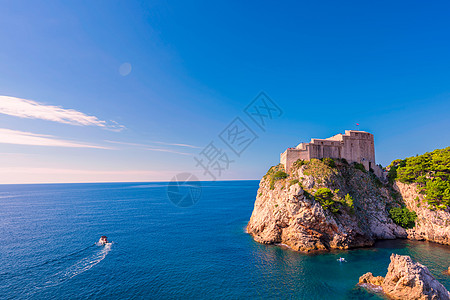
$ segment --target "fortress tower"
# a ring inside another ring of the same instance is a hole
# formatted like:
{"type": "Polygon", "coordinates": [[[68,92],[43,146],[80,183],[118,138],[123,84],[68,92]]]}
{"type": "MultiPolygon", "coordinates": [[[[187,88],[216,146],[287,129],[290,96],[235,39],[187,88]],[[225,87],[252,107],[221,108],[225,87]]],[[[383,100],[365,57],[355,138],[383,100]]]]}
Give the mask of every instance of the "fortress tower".
{"type": "Polygon", "coordinates": [[[296,148],[289,148],[280,155],[280,161],[284,166],[286,171],[289,172],[293,163],[299,159],[305,160],[326,158],[346,159],[350,163],[355,162],[363,164],[366,170],[373,169],[375,174],[379,177],[382,177],[382,170],[375,162],[374,137],[371,133],[362,131],[346,130],[344,134],[338,134],[329,138],[323,139],[313,139],[308,143],[300,143],[296,148]]]}

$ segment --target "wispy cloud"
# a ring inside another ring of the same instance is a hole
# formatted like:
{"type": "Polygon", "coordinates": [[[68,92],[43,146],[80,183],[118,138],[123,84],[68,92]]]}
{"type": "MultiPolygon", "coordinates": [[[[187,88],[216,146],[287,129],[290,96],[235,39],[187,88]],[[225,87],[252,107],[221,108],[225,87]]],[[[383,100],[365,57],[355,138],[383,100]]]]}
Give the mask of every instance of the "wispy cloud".
{"type": "Polygon", "coordinates": [[[40,119],[66,124],[82,126],[95,126],[107,129],[119,131],[125,127],[113,121],[109,122],[98,119],[97,117],[88,115],[73,109],[67,109],[57,106],[43,104],[32,100],[28,100],[9,96],[0,96],[0,113],[21,118],[40,119]]]}
{"type": "Polygon", "coordinates": [[[188,155],[189,156],[194,154],[189,153],[181,152],[169,149],[157,148],[145,148],[145,150],[161,152],[166,152],[171,153],[184,155],[188,155]]]}
{"type": "MultiPolygon", "coordinates": [[[[174,143],[170,143],[157,141],[153,141],[149,143],[164,145],[182,147],[197,149],[201,147],[187,144],[174,143]]],[[[142,147],[153,147],[153,146],[148,144],[134,143],[124,142],[108,140],[105,140],[105,142],[117,144],[133,146],[142,147]]]]}
{"type": "MultiPolygon", "coordinates": [[[[105,142],[122,145],[142,148],[145,150],[163,152],[173,153],[177,154],[186,155],[193,155],[192,153],[188,153],[170,149],[155,147],[154,145],[135,143],[121,142],[119,141],[105,140],[105,142]]],[[[185,144],[167,143],[157,141],[159,142],[150,142],[152,143],[171,146],[185,147],[188,148],[199,148],[199,147],[191,145],[185,144]]]]}
{"type": "Polygon", "coordinates": [[[0,143],[7,144],[25,145],[40,146],[63,147],[76,148],[85,148],[108,149],[112,149],[112,148],[78,142],[74,141],[70,141],[57,138],[51,135],[38,134],[27,132],[8,129],[0,128],[0,143]]]}
{"type": "Polygon", "coordinates": [[[196,149],[200,148],[200,147],[187,144],[174,143],[170,143],[155,141],[157,142],[153,142],[155,143],[164,145],[175,146],[191,148],[196,148],[196,149]]]}

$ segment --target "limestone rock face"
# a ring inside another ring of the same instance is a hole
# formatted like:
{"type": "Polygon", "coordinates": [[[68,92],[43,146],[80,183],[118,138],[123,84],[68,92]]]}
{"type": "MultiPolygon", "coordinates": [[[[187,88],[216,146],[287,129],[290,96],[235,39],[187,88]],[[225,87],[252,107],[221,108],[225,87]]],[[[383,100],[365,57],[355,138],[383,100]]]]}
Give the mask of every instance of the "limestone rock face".
{"type": "Polygon", "coordinates": [[[407,230],[408,238],[420,240],[426,240],[443,244],[450,245],[450,212],[447,210],[433,210],[428,208],[428,204],[424,201],[423,196],[418,191],[417,184],[406,184],[399,182],[395,182],[394,187],[400,192],[405,203],[408,209],[415,211],[417,215],[416,225],[413,229],[407,230]]]}
{"type": "Polygon", "coordinates": [[[388,191],[381,187],[375,186],[372,175],[355,169],[351,166],[338,168],[329,168],[317,162],[318,171],[305,168],[305,166],[293,170],[287,179],[272,181],[266,177],[261,180],[253,212],[247,227],[247,232],[258,242],[268,244],[284,244],[297,251],[309,252],[315,250],[346,249],[358,247],[371,246],[376,239],[385,239],[406,238],[406,231],[392,222],[388,215],[387,204],[391,200],[388,191]],[[354,199],[354,212],[342,208],[338,213],[333,213],[323,207],[312,195],[320,187],[326,187],[335,192],[335,197],[342,200],[346,194],[351,193],[354,199]]]}
{"type": "Polygon", "coordinates": [[[409,256],[404,256],[392,254],[390,264],[388,268],[388,272],[385,277],[381,285],[384,293],[393,299],[439,299],[441,300],[450,299],[450,294],[442,284],[441,284],[434,278],[426,267],[419,263],[413,262],[409,256]]]}
{"type": "Polygon", "coordinates": [[[257,242],[269,244],[276,243],[282,243],[297,251],[326,250],[331,248],[346,249],[350,247],[373,245],[373,240],[365,235],[355,224],[355,220],[345,219],[338,222],[324,210],[318,202],[309,199],[304,195],[303,190],[298,183],[284,189],[278,188],[271,190],[267,181],[263,180],[260,185],[259,194],[256,200],[254,210],[247,228],[247,230],[257,242]]]}
{"type": "Polygon", "coordinates": [[[370,284],[378,286],[381,286],[383,282],[384,278],[382,276],[378,276],[376,277],[370,272],[368,272],[360,277],[359,280],[359,284],[370,284]]]}

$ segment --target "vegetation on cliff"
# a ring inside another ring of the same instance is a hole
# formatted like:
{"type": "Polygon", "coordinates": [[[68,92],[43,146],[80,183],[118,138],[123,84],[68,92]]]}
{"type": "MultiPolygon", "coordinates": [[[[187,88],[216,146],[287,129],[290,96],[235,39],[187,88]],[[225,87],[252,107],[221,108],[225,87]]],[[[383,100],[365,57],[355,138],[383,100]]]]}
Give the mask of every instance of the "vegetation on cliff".
{"type": "Polygon", "coordinates": [[[268,178],[270,183],[270,189],[272,189],[273,190],[275,186],[275,181],[282,179],[284,179],[288,177],[288,174],[284,172],[284,166],[281,164],[277,164],[279,165],[273,166],[268,170],[268,171],[264,177],[264,178],[268,178]]]}
{"type": "Polygon", "coordinates": [[[326,188],[318,188],[314,195],[315,200],[319,202],[324,209],[336,214],[342,212],[343,209],[348,208],[350,213],[354,213],[354,209],[353,198],[347,193],[344,198],[338,196],[339,190],[335,190],[334,194],[330,189],[326,188]]]}
{"type": "Polygon", "coordinates": [[[261,181],[254,209],[247,228],[248,233],[252,235],[256,241],[267,244],[273,244],[282,243],[298,251],[306,251],[334,249],[345,249],[368,246],[372,245],[376,239],[382,239],[405,238],[407,234],[403,228],[395,224],[389,216],[388,208],[399,206],[390,196],[388,190],[385,186],[379,187],[372,173],[358,169],[355,165],[339,159],[312,159],[308,161],[297,160],[287,174],[283,165],[278,165],[271,168],[261,181]]]}
{"type": "Polygon", "coordinates": [[[394,160],[388,168],[389,170],[388,177],[391,184],[395,180],[405,183],[417,183],[421,193],[425,194],[425,198],[430,206],[440,209],[450,208],[450,147],[442,149],[438,149],[418,156],[394,160]]]}
{"type": "Polygon", "coordinates": [[[414,227],[417,216],[414,212],[407,209],[401,200],[397,191],[387,182],[383,183],[371,172],[367,172],[362,164],[353,163],[349,164],[345,160],[327,158],[323,159],[312,159],[308,161],[299,160],[294,163],[290,174],[284,173],[284,166],[281,164],[271,167],[265,176],[270,181],[270,189],[273,190],[277,181],[287,181],[289,186],[297,183],[301,183],[304,178],[299,178],[298,173],[301,168],[302,175],[314,177],[314,188],[303,187],[306,197],[313,198],[321,205],[323,209],[330,212],[335,215],[341,214],[345,212],[352,215],[356,213],[358,209],[364,209],[366,204],[356,200],[356,208],[355,206],[354,199],[350,194],[354,194],[360,199],[366,197],[367,193],[374,193],[379,195],[379,189],[384,187],[389,193],[391,201],[386,195],[381,201],[388,201],[389,203],[386,209],[388,216],[392,219],[394,223],[406,229],[414,227]],[[349,185],[353,187],[348,190],[349,185]]]}
{"type": "Polygon", "coordinates": [[[297,160],[287,173],[282,164],[271,167],[260,183],[254,210],[247,229],[256,241],[269,244],[282,243],[297,251],[307,251],[331,249],[345,249],[372,245],[376,239],[384,239],[407,238],[432,241],[444,244],[450,244],[450,212],[447,208],[450,201],[450,192],[448,181],[450,174],[450,147],[415,157],[394,161],[388,169],[390,181],[379,178],[373,172],[365,170],[361,164],[350,163],[341,159],[312,159],[308,161],[297,160]]]}
{"type": "Polygon", "coordinates": [[[354,197],[350,194],[355,194],[354,189],[348,189],[348,183],[353,180],[353,185],[357,186],[359,191],[356,194],[369,191],[373,192],[383,185],[378,178],[371,172],[367,172],[361,164],[349,164],[346,160],[325,158],[323,159],[312,159],[308,161],[298,160],[294,163],[292,168],[289,174],[285,173],[284,166],[281,164],[271,167],[263,179],[269,180],[269,185],[271,190],[275,189],[276,182],[286,182],[288,187],[293,185],[299,183],[304,190],[306,197],[313,198],[321,205],[323,209],[334,214],[341,214],[345,211],[351,215],[355,214],[355,210],[354,197]],[[314,179],[313,187],[304,187],[301,183],[306,178],[297,176],[300,169],[303,176],[310,177],[314,179]],[[354,181],[355,175],[362,180],[354,181]]]}
{"type": "Polygon", "coordinates": [[[415,225],[415,220],[417,219],[417,215],[414,211],[410,211],[408,208],[404,207],[403,208],[397,207],[393,207],[395,208],[390,209],[389,214],[393,221],[398,225],[404,228],[413,228],[415,225]]]}

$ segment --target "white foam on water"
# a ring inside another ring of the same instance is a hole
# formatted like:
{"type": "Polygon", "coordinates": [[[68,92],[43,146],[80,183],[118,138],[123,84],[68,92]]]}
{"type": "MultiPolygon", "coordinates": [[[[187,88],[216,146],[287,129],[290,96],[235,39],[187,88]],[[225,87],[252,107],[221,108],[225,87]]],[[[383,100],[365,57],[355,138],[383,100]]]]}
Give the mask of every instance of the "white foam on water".
{"type": "Polygon", "coordinates": [[[291,249],[293,249],[291,247],[286,244],[282,243],[279,243],[275,244],[275,245],[286,248],[291,249]]]}
{"type": "Polygon", "coordinates": [[[43,286],[37,287],[38,289],[50,287],[58,285],[65,281],[85,272],[92,268],[103,260],[111,250],[112,242],[107,243],[99,249],[93,254],[76,262],[76,263],[69,267],[53,275],[51,279],[46,282],[43,286]]]}
{"type": "Polygon", "coordinates": [[[383,291],[382,287],[380,286],[375,285],[368,283],[360,283],[362,284],[357,284],[360,286],[365,288],[370,291],[377,293],[382,293],[383,291]]]}
{"type": "Polygon", "coordinates": [[[102,237],[97,241],[99,242],[95,243],[95,245],[100,246],[106,245],[108,243],[105,244],[103,241],[102,237]]]}

